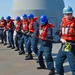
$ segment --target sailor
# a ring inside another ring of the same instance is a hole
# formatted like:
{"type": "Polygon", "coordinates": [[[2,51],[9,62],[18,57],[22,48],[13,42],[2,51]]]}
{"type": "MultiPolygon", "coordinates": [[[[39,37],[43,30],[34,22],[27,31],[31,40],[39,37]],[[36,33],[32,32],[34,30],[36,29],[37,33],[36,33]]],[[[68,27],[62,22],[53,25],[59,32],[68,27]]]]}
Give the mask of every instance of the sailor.
{"type": "Polygon", "coordinates": [[[70,65],[70,68],[72,72],[72,75],[75,75],[75,46],[72,44],[70,43],[75,43],[75,18],[73,16],[73,9],[69,6],[65,7],[64,7],[63,11],[64,17],[63,17],[61,22],[60,27],[58,34],[59,34],[61,43],[62,43],[61,46],[61,47],[58,53],[56,60],[56,65],[57,73],[60,75],[64,75],[64,71],[63,64],[66,59],[67,58],[70,65]]]}

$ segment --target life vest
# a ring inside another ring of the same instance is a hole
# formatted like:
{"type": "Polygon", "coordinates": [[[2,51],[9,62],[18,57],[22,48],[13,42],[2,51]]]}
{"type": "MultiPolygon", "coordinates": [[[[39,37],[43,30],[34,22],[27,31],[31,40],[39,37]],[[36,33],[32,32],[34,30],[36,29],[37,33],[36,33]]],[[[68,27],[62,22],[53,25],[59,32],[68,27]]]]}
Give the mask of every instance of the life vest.
{"type": "Polygon", "coordinates": [[[18,22],[16,22],[16,26],[15,30],[18,31],[19,31],[22,25],[22,22],[20,21],[18,22]]]}
{"type": "Polygon", "coordinates": [[[7,23],[6,27],[7,29],[11,28],[11,26],[13,22],[13,20],[11,20],[7,23]]]}
{"type": "Polygon", "coordinates": [[[2,20],[4,21],[0,21],[0,27],[4,28],[6,23],[6,20],[2,20]]]}
{"type": "Polygon", "coordinates": [[[33,25],[36,20],[38,20],[39,17],[37,16],[33,19],[34,20],[30,22],[29,27],[29,32],[33,33],[34,32],[34,28],[33,25]]]}
{"type": "Polygon", "coordinates": [[[67,19],[63,18],[60,26],[60,30],[59,33],[60,37],[68,41],[75,41],[75,19],[74,16],[70,22],[66,22],[66,20],[67,19]]]}
{"type": "Polygon", "coordinates": [[[29,23],[27,19],[26,21],[22,21],[22,27],[23,31],[28,31],[29,29],[28,24],[29,26],[29,23]]]}
{"type": "Polygon", "coordinates": [[[49,27],[50,28],[56,27],[54,25],[50,24],[45,24],[47,25],[43,26],[40,25],[38,38],[42,40],[45,40],[47,35],[47,31],[49,27]]]}

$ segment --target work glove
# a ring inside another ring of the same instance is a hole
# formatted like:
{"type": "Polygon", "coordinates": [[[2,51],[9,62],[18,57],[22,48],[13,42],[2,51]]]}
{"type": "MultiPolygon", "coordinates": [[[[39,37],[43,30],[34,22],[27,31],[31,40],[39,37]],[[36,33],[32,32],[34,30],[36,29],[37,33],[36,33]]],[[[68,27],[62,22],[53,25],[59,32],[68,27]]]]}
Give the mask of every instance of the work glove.
{"type": "Polygon", "coordinates": [[[21,30],[22,33],[26,34],[27,32],[28,31],[21,30]]]}
{"type": "Polygon", "coordinates": [[[21,32],[24,32],[22,29],[21,32]]]}
{"type": "Polygon", "coordinates": [[[26,34],[26,35],[30,35],[30,32],[29,32],[27,33],[26,34]]]}
{"type": "Polygon", "coordinates": [[[67,41],[66,40],[61,38],[60,40],[62,43],[66,43],[67,41]]]}

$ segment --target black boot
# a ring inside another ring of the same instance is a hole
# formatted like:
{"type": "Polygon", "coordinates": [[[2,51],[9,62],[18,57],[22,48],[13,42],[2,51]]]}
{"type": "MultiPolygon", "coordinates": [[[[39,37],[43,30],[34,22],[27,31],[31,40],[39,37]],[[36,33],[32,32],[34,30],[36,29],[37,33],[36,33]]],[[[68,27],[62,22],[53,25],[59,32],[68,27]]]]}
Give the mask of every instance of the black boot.
{"type": "Polygon", "coordinates": [[[39,60],[37,60],[36,63],[39,63],[39,60]]]}
{"type": "Polygon", "coordinates": [[[37,67],[37,69],[48,69],[45,67],[37,67]]]}
{"type": "Polygon", "coordinates": [[[54,69],[53,72],[51,69],[48,75],[55,75],[54,69]]]}
{"type": "Polygon", "coordinates": [[[3,40],[0,44],[3,44],[4,43],[3,40]]]}
{"type": "Polygon", "coordinates": [[[23,51],[19,51],[19,55],[22,55],[26,53],[23,51]]]}
{"type": "Polygon", "coordinates": [[[29,57],[29,55],[28,53],[25,57],[27,57],[25,58],[29,57]]]}
{"type": "Polygon", "coordinates": [[[16,49],[15,50],[15,51],[19,51],[19,48],[18,48],[16,49]]]}
{"type": "Polygon", "coordinates": [[[24,59],[27,60],[32,60],[33,58],[32,54],[30,54],[24,59]]]}
{"type": "Polygon", "coordinates": [[[10,45],[8,46],[7,47],[7,48],[11,48],[13,46],[10,45]]]}
{"type": "Polygon", "coordinates": [[[4,44],[5,45],[7,45],[6,41],[4,44]]]}
{"type": "Polygon", "coordinates": [[[15,46],[12,46],[11,49],[15,49],[15,46]]]}

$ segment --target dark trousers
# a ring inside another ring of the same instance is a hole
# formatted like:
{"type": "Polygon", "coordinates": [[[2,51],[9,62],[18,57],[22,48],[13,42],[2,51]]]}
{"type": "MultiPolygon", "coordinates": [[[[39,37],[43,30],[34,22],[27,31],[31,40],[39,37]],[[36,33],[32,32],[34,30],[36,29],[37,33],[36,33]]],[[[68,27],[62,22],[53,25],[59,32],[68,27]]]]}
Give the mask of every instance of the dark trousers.
{"type": "Polygon", "coordinates": [[[7,43],[7,38],[6,31],[0,30],[0,35],[2,42],[7,43]]]}
{"type": "Polygon", "coordinates": [[[64,71],[63,64],[66,59],[67,58],[70,65],[70,68],[72,72],[72,75],[75,75],[75,46],[72,46],[71,52],[65,52],[64,53],[63,48],[62,45],[58,53],[56,60],[56,65],[57,73],[60,75],[64,75],[64,71]]]}
{"type": "Polygon", "coordinates": [[[20,50],[24,50],[24,48],[23,44],[24,44],[26,48],[27,42],[27,36],[23,34],[19,42],[19,46],[20,50]]]}
{"type": "Polygon", "coordinates": [[[14,44],[13,35],[14,31],[8,31],[8,41],[10,45],[10,46],[14,46],[14,44]]]}
{"type": "Polygon", "coordinates": [[[41,67],[45,67],[44,61],[43,58],[43,52],[46,60],[47,67],[48,69],[53,71],[54,70],[54,66],[53,62],[52,53],[51,54],[52,50],[52,46],[43,46],[41,43],[40,49],[38,51],[38,56],[39,64],[41,67]]]}
{"type": "Polygon", "coordinates": [[[15,44],[17,48],[18,50],[19,48],[19,42],[21,38],[22,34],[18,33],[17,33],[15,37],[15,44]]]}
{"type": "Polygon", "coordinates": [[[38,54],[37,42],[38,44],[38,39],[34,37],[29,36],[27,42],[26,51],[27,49],[28,54],[31,54],[32,52],[31,47],[36,55],[38,54]]]}

